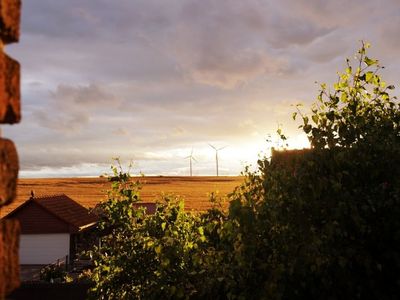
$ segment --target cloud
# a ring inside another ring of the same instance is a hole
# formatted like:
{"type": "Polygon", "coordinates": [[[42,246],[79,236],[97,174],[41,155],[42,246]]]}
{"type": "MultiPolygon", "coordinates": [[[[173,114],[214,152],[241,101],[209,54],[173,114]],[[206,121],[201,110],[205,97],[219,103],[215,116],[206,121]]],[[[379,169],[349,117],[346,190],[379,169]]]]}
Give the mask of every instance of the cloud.
{"type": "Polygon", "coordinates": [[[352,27],[354,28],[368,20],[372,12],[377,17],[387,12],[387,10],[382,8],[382,3],[371,0],[356,0],[352,1],[340,0],[331,1],[321,0],[282,0],[280,3],[281,7],[291,11],[286,15],[294,15],[300,17],[305,20],[320,27],[331,29],[342,27],[347,28],[352,27]]]}
{"type": "Polygon", "coordinates": [[[107,92],[102,88],[96,84],[92,84],[81,86],[82,85],[73,86],[60,84],[55,91],[50,93],[54,100],[56,105],[61,108],[66,108],[77,107],[79,110],[87,108],[90,108],[107,105],[114,107],[120,103],[117,98],[113,95],[107,92]]]}
{"type": "MultiPolygon", "coordinates": [[[[336,79],[336,71],[343,70],[345,57],[352,57],[359,45],[359,40],[366,39],[372,43],[371,57],[378,58],[386,66],[384,79],[388,82],[398,82],[400,63],[398,55],[400,4],[397,0],[376,1],[370,0],[345,1],[305,0],[262,1],[256,0],[184,0],[165,1],[161,0],[95,0],[36,0],[24,2],[22,16],[22,31],[20,43],[7,46],[7,52],[22,63],[22,75],[23,121],[17,126],[6,126],[3,131],[16,142],[20,153],[22,169],[60,168],[84,168],[86,163],[101,165],[113,156],[119,155],[137,160],[145,172],[181,174],[187,167],[176,154],[193,147],[207,147],[208,142],[235,145],[252,143],[258,139],[263,143],[265,134],[276,132],[277,124],[282,124],[289,137],[297,134],[296,125],[291,121],[292,103],[302,102],[306,105],[314,100],[318,89],[314,81],[333,83],[336,79]]],[[[251,152],[244,150],[233,156],[233,146],[231,161],[249,160],[240,156],[251,152]]]]}
{"type": "Polygon", "coordinates": [[[113,134],[121,136],[127,136],[129,135],[129,131],[127,129],[121,128],[117,128],[117,129],[113,131],[113,134]]]}
{"type": "Polygon", "coordinates": [[[67,133],[75,133],[90,122],[91,115],[102,110],[112,110],[119,107],[120,101],[113,95],[107,92],[96,84],[92,84],[85,86],[80,86],[59,85],[55,91],[51,91],[46,107],[34,110],[32,114],[37,123],[42,126],[55,131],[67,133]]]}
{"type": "MultiPolygon", "coordinates": [[[[269,4],[254,0],[244,2],[240,1],[178,1],[165,3],[161,1],[120,1],[111,3],[105,0],[100,0],[95,3],[90,1],[50,1],[40,0],[41,5],[30,3],[24,8],[31,12],[24,20],[23,27],[32,43],[42,44],[35,57],[24,64],[34,69],[46,67],[53,77],[64,82],[70,82],[72,74],[70,70],[79,69],[80,73],[76,79],[95,78],[108,82],[129,78],[142,82],[148,82],[154,80],[162,81],[172,78],[228,89],[239,87],[260,76],[278,74],[290,70],[288,55],[281,51],[295,45],[307,45],[316,39],[329,33],[332,28],[309,20],[290,7],[291,3],[279,3],[269,4]]],[[[30,52],[32,47],[25,46],[30,52]]]]}
{"type": "Polygon", "coordinates": [[[284,60],[274,58],[263,52],[250,50],[244,50],[240,52],[226,49],[222,50],[212,49],[217,52],[199,53],[195,56],[190,55],[194,53],[186,50],[186,53],[192,53],[184,58],[184,55],[180,55],[182,59],[181,63],[187,75],[196,82],[213,86],[230,89],[237,87],[260,75],[272,73],[277,73],[285,69],[286,64],[284,60]]]}
{"type": "Polygon", "coordinates": [[[60,132],[67,133],[75,133],[80,130],[83,126],[89,122],[89,117],[86,113],[77,112],[65,114],[50,112],[38,111],[33,111],[33,116],[37,121],[38,124],[43,127],[60,132]]]}
{"type": "Polygon", "coordinates": [[[311,43],[300,50],[302,54],[303,58],[308,58],[314,63],[326,63],[338,57],[342,58],[348,53],[349,47],[353,41],[349,41],[348,39],[341,30],[336,30],[322,37],[315,40],[311,43]]]}
{"type": "Polygon", "coordinates": [[[222,1],[218,2],[212,1],[205,1],[199,2],[189,1],[183,7],[172,37],[172,49],[176,55],[177,62],[185,75],[196,82],[230,89],[238,86],[261,75],[283,73],[288,67],[286,57],[276,52],[273,48],[283,48],[295,44],[305,44],[309,43],[319,36],[326,34],[328,30],[317,26],[306,21],[288,17],[283,14],[276,16],[269,6],[257,1],[249,1],[244,4],[239,1],[222,1]]]}

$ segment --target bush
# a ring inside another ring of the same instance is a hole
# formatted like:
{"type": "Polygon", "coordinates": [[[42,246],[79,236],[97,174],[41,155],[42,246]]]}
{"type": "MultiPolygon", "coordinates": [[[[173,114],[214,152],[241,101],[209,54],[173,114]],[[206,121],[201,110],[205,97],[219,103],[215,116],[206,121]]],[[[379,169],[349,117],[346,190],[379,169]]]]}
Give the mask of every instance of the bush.
{"type": "Polygon", "coordinates": [[[138,184],[132,182],[129,175],[114,167],[111,178],[113,188],[109,195],[109,200],[101,204],[102,219],[98,226],[103,233],[102,244],[91,252],[96,267],[90,275],[94,283],[91,295],[94,299],[341,299],[397,299],[400,288],[400,105],[388,94],[394,87],[383,82],[379,75],[380,65],[366,55],[367,44],[362,44],[355,69],[347,59],[347,67],[330,93],[323,84],[310,118],[299,110],[294,114],[301,116],[303,123],[301,127],[311,140],[312,150],[273,152],[272,158],[259,160],[259,170],[253,173],[246,171],[245,182],[230,195],[229,212],[224,212],[216,206],[204,213],[195,215],[184,211],[182,200],[166,198],[154,215],[146,215],[144,211],[133,209],[132,203],[140,200],[138,184]]]}
{"type": "Polygon", "coordinates": [[[52,264],[44,267],[40,270],[40,280],[46,281],[49,282],[64,282],[66,279],[67,271],[66,273],[65,267],[64,265],[56,264],[52,264]]]}
{"type": "Polygon", "coordinates": [[[132,204],[140,201],[139,190],[139,184],[132,182],[129,173],[124,173],[121,169],[113,168],[115,174],[109,179],[113,181],[112,190],[109,194],[109,199],[101,204],[98,209],[102,216],[99,226],[104,235],[101,240],[101,246],[94,249],[91,254],[94,260],[95,267],[90,275],[95,284],[90,296],[94,299],[149,299],[184,298],[198,292],[196,288],[199,277],[204,276],[201,267],[202,261],[200,248],[205,241],[204,230],[198,217],[184,210],[183,202],[179,199],[172,197],[165,197],[164,202],[159,204],[154,215],[147,215],[144,209],[135,209],[132,204]]]}
{"type": "Polygon", "coordinates": [[[380,68],[377,61],[366,57],[367,45],[363,44],[359,52],[358,62],[354,72],[349,62],[345,73],[341,74],[333,93],[329,93],[324,83],[310,118],[299,111],[303,121],[302,129],[308,134],[313,150],[274,153],[271,160],[259,160],[259,172],[247,175],[247,183],[232,196],[230,219],[238,222],[239,232],[235,240],[242,240],[243,256],[245,269],[240,272],[247,277],[238,276],[243,298],[255,295],[245,291],[245,287],[258,288],[257,298],[362,299],[396,299],[400,284],[400,136],[399,128],[400,120],[399,104],[387,92],[395,88],[384,83],[378,73],[380,68]]]}

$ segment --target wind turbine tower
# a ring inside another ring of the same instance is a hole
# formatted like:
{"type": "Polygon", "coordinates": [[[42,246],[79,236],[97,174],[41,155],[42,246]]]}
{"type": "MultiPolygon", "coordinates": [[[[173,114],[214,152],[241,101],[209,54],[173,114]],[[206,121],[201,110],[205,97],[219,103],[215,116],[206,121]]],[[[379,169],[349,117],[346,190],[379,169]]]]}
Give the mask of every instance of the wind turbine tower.
{"type": "Polygon", "coordinates": [[[193,150],[192,148],[191,153],[189,156],[185,157],[185,159],[189,159],[190,163],[190,176],[192,176],[192,162],[193,160],[197,162],[197,161],[193,156],[193,150]]]}
{"type": "Polygon", "coordinates": [[[216,176],[219,176],[219,170],[218,155],[218,151],[219,151],[227,147],[228,146],[220,147],[222,148],[217,148],[214,146],[210,144],[208,145],[211,147],[215,150],[216,167],[216,176]]]}

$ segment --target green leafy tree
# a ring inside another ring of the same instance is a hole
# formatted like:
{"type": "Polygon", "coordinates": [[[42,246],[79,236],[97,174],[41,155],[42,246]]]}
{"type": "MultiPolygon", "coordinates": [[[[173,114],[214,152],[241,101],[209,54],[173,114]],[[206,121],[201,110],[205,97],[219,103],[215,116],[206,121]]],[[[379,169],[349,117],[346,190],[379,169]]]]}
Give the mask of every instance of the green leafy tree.
{"type": "Polygon", "coordinates": [[[184,210],[183,201],[174,197],[166,197],[159,203],[155,214],[151,215],[141,208],[134,208],[133,204],[141,201],[139,192],[140,184],[133,181],[129,173],[125,173],[120,166],[112,166],[113,175],[108,177],[112,184],[112,188],[108,194],[108,200],[102,202],[95,210],[101,215],[98,227],[102,233],[101,245],[94,248],[90,253],[95,266],[89,276],[95,285],[90,291],[90,298],[98,299],[186,299],[198,293],[198,283],[202,281],[204,276],[202,247],[206,240],[204,229],[198,217],[184,210]]]}
{"type": "MultiPolygon", "coordinates": [[[[354,68],[348,59],[346,71],[339,74],[339,79],[331,92],[324,83],[309,117],[298,110],[293,116],[301,116],[303,123],[301,127],[311,140],[312,150],[308,151],[275,152],[270,160],[259,160],[259,172],[247,175],[246,184],[232,196],[230,219],[235,218],[241,231],[247,228],[246,224],[252,223],[243,246],[246,250],[243,258],[248,272],[246,277],[236,277],[241,285],[259,286],[257,298],[293,299],[396,299],[400,285],[400,133],[399,129],[400,115],[399,103],[389,93],[395,86],[385,84],[379,73],[381,69],[377,61],[367,56],[368,44],[362,43],[354,68]]],[[[243,297],[251,295],[245,291],[243,297]]]]}
{"type": "Polygon", "coordinates": [[[294,113],[294,119],[300,113],[304,124],[300,126],[308,136],[313,148],[332,148],[337,147],[348,148],[361,143],[371,145],[386,143],[398,138],[400,120],[399,103],[395,102],[397,98],[388,92],[395,89],[394,85],[388,85],[381,77],[379,73],[384,67],[379,65],[379,61],[368,57],[366,52],[370,45],[363,42],[361,48],[358,52],[357,63],[354,67],[348,58],[346,62],[347,66],[345,72],[338,74],[339,78],[333,88],[333,92],[329,91],[326,84],[321,84],[321,89],[317,101],[312,109],[311,117],[303,115],[300,110],[294,113]]]}

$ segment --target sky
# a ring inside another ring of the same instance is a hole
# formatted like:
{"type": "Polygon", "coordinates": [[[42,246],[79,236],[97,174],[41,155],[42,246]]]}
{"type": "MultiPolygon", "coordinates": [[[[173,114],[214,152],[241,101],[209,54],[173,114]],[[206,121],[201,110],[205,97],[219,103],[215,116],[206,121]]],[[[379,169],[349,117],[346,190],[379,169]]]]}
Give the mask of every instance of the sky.
{"type": "Polygon", "coordinates": [[[281,146],[274,135],[280,126],[289,138],[289,148],[307,147],[308,141],[291,118],[295,103],[303,103],[306,110],[315,101],[319,86],[316,81],[332,85],[344,67],[346,57],[353,58],[363,39],[373,44],[368,54],[386,67],[382,74],[384,80],[400,88],[400,0],[337,0],[333,1],[323,0],[201,0],[37,0],[23,2],[20,43],[6,46],[6,52],[22,64],[22,120],[20,124],[2,126],[2,136],[14,140],[20,156],[20,177],[49,177],[98,176],[108,171],[113,157],[120,157],[124,165],[133,160],[133,172],[148,175],[189,175],[189,160],[185,158],[192,152],[197,161],[193,163],[193,175],[215,175],[215,152],[208,144],[225,148],[219,151],[219,175],[239,175],[246,165],[255,167],[258,157],[267,154],[270,148],[281,146]]]}

